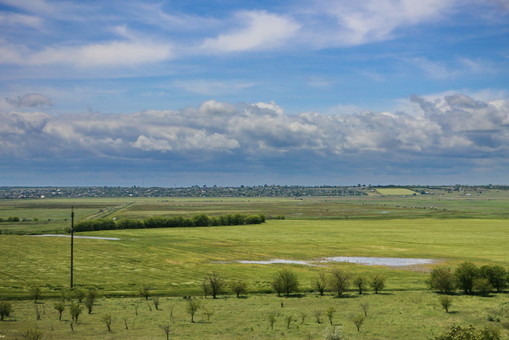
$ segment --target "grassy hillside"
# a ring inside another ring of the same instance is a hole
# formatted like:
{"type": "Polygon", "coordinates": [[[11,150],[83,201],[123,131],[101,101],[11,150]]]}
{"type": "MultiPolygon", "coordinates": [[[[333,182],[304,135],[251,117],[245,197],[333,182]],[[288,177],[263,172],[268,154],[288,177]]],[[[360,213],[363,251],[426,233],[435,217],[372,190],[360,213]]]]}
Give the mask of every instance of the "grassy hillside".
{"type": "Polygon", "coordinates": [[[170,199],[101,199],[0,201],[0,217],[18,216],[26,222],[0,222],[0,250],[0,299],[9,299],[15,310],[6,322],[0,322],[0,338],[19,339],[23,330],[38,327],[51,339],[156,339],[165,337],[160,325],[171,324],[174,339],[208,339],[322,339],[328,326],[325,312],[330,306],[336,309],[334,325],[341,324],[348,339],[427,339],[453,323],[471,323],[477,326],[496,325],[507,337],[509,296],[505,293],[485,297],[454,295],[452,313],[441,311],[437,295],[429,291],[425,283],[433,264],[400,267],[370,266],[347,263],[317,263],[320,258],[339,256],[427,258],[452,267],[466,260],[479,264],[497,264],[509,268],[508,198],[504,192],[436,194],[432,195],[348,198],[170,199]],[[75,238],[75,283],[78,289],[96,288],[103,297],[98,301],[92,314],[84,314],[73,332],[69,325],[69,301],[61,323],[52,305],[69,287],[69,238],[14,235],[9,233],[61,232],[70,225],[70,206],[74,206],[77,221],[95,218],[144,218],[152,216],[191,216],[198,213],[217,215],[230,213],[284,215],[286,220],[270,220],[261,225],[191,228],[124,230],[78,233],[78,235],[116,238],[120,240],[75,238]],[[334,268],[341,268],[354,276],[382,274],[388,279],[384,293],[359,295],[352,289],[345,298],[335,298],[331,293],[322,298],[312,291],[312,281],[321,273],[328,273],[334,268]],[[201,296],[203,277],[215,271],[226,280],[241,279],[248,283],[249,296],[239,300],[229,295],[217,300],[199,298],[204,308],[197,315],[197,323],[191,324],[185,311],[184,295],[201,296]],[[277,298],[271,291],[271,282],[276,272],[283,268],[291,269],[300,279],[301,293],[291,298],[277,298]],[[370,314],[359,334],[349,318],[360,311],[360,303],[370,304],[370,314]],[[272,259],[310,261],[313,266],[298,264],[244,264],[236,261],[265,261],[272,259]],[[142,285],[149,285],[153,296],[160,296],[161,310],[155,310],[153,297],[147,301],[136,296],[142,285]],[[43,299],[38,305],[28,300],[32,286],[41,287],[43,299]],[[109,333],[101,319],[107,313],[113,313],[113,332],[109,333]],[[271,331],[267,318],[273,310],[277,315],[276,327],[271,331]],[[322,313],[323,323],[317,323],[313,314],[319,309],[322,313]],[[497,314],[501,319],[500,323],[488,322],[488,316],[497,314]],[[44,313],[39,321],[35,317],[35,307],[44,313]],[[293,318],[288,329],[284,321],[290,314],[293,318]],[[209,321],[204,313],[205,309],[214,312],[209,321]]]}

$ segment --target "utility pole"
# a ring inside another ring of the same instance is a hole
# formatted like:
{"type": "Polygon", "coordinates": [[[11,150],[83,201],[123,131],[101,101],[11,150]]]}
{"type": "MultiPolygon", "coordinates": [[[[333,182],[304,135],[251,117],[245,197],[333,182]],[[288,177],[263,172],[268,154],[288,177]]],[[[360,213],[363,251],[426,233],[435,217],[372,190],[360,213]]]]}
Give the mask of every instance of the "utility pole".
{"type": "Polygon", "coordinates": [[[73,264],[74,260],[73,255],[74,249],[74,210],[72,205],[71,212],[71,246],[70,253],[71,251],[70,258],[70,287],[72,290],[73,286],[73,264]]]}

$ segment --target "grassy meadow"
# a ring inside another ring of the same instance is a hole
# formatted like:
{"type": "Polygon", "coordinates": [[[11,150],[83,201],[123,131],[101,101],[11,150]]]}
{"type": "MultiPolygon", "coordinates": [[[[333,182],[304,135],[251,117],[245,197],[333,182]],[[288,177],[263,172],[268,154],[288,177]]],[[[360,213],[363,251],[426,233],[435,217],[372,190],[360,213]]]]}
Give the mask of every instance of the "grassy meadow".
{"type": "Polygon", "coordinates": [[[374,193],[364,197],[187,199],[142,198],[21,200],[0,200],[0,217],[18,216],[26,222],[0,222],[0,250],[0,298],[12,302],[14,312],[0,326],[0,336],[9,339],[21,338],[22,330],[39,327],[48,339],[164,339],[166,335],[159,326],[170,324],[172,339],[275,339],[322,339],[330,324],[325,314],[326,308],[335,307],[334,325],[340,325],[348,339],[428,339],[454,322],[479,326],[493,325],[501,329],[503,336],[508,336],[509,317],[504,309],[509,303],[508,293],[494,294],[490,297],[454,295],[451,313],[444,313],[438,302],[438,295],[430,291],[424,283],[433,264],[400,267],[372,266],[344,263],[317,263],[313,266],[294,264],[243,264],[235,261],[263,261],[273,259],[313,261],[326,257],[345,256],[425,258],[453,267],[464,261],[471,261],[478,265],[493,264],[509,267],[508,193],[494,190],[451,193],[438,191],[430,195],[402,196],[374,193]],[[28,234],[63,232],[70,224],[70,206],[74,207],[77,221],[99,217],[110,218],[144,218],[154,216],[192,216],[199,213],[214,215],[234,213],[285,216],[286,220],[270,220],[260,225],[218,227],[94,231],[77,235],[118,238],[120,240],[75,239],[75,283],[78,289],[96,288],[101,296],[91,315],[83,313],[78,324],[71,331],[67,309],[61,322],[53,305],[69,287],[69,238],[28,236],[28,234]],[[312,291],[312,282],[321,272],[328,273],[334,268],[340,268],[354,275],[369,277],[379,273],[387,277],[387,285],[382,294],[367,293],[360,296],[352,288],[345,298],[337,298],[330,293],[323,297],[312,291]],[[231,292],[216,300],[202,297],[201,285],[205,276],[216,271],[226,280],[243,280],[248,283],[248,296],[238,300],[231,292]],[[270,284],[276,272],[283,268],[291,269],[299,277],[301,293],[291,298],[279,298],[272,292],[270,284]],[[185,295],[198,296],[203,308],[197,313],[197,323],[191,323],[185,311],[185,295]],[[361,303],[368,303],[371,309],[359,333],[351,321],[351,315],[361,313],[361,303]],[[29,287],[41,287],[43,299],[37,304],[29,300],[29,287]],[[151,286],[151,299],[147,301],[137,296],[139,288],[144,285],[151,286]],[[100,317],[111,312],[113,319],[113,332],[108,332],[100,317]],[[489,313],[503,314],[501,322],[488,322],[489,313]],[[272,311],[278,315],[272,331],[267,317],[272,311]],[[34,306],[45,311],[40,320],[36,320],[34,306]],[[161,300],[161,310],[156,310],[153,304],[155,295],[161,300]],[[316,323],[314,311],[322,311],[322,323],[316,323]],[[204,311],[213,312],[208,321],[204,311]],[[295,320],[286,326],[290,314],[295,320]]]}

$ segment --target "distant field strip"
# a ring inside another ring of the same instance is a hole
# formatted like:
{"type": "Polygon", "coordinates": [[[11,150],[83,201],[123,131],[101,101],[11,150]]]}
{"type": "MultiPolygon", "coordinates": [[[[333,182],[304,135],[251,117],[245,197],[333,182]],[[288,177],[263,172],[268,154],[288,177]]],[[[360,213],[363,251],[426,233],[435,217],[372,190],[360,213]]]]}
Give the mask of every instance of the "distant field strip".
{"type": "Polygon", "coordinates": [[[417,195],[418,193],[414,191],[408,189],[396,188],[380,188],[375,190],[382,195],[387,196],[396,196],[413,195],[417,195]]]}

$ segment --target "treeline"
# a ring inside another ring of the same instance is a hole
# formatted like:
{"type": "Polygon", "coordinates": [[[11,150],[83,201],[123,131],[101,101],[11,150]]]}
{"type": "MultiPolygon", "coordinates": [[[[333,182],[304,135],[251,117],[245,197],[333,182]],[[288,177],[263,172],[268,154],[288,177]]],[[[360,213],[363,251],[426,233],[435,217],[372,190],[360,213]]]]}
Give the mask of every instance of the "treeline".
{"type": "Polygon", "coordinates": [[[441,266],[434,267],[431,272],[427,283],[431,289],[443,294],[452,294],[459,290],[463,291],[464,294],[472,294],[476,293],[484,296],[488,295],[494,290],[499,293],[509,286],[509,272],[503,267],[499,265],[485,265],[478,267],[474,264],[468,261],[460,264],[453,270],[449,267],[441,266]]]}
{"type": "Polygon", "coordinates": [[[6,219],[0,217],[0,222],[19,222],[20,220],[20,218],[16,216],[12,216],[5,218],[6,219]]]}
{"type": "Polygon", "coordinates": [[[250,215],[232,214],[217,216],[209,216],[202,214],[188,218],[180,216],[172,217],[153,217],[142,220],[124,219],[119,220],[105,219],[99,219],[79,222],[74,227],[74,231],[93,231],[104,230],[127,229],[160,228],[198,227],[217,226],[249,225],[254,224],[260,224],[265,222],[265,215],[250,215]]]}

